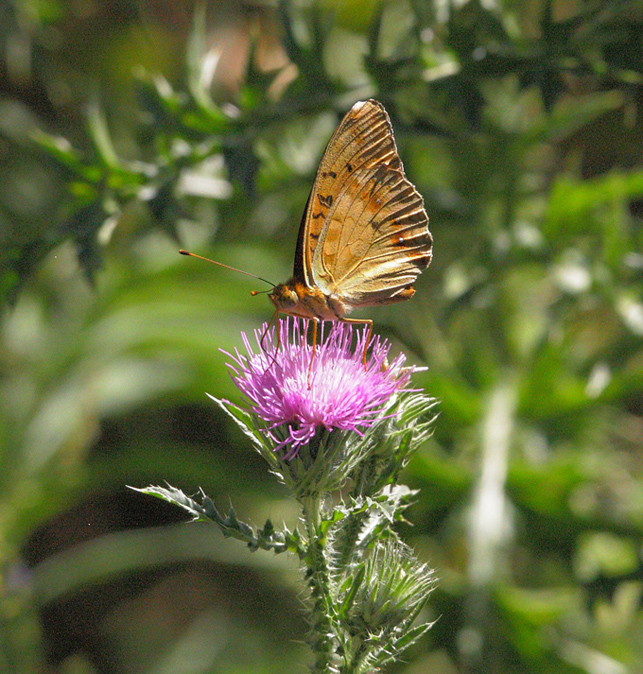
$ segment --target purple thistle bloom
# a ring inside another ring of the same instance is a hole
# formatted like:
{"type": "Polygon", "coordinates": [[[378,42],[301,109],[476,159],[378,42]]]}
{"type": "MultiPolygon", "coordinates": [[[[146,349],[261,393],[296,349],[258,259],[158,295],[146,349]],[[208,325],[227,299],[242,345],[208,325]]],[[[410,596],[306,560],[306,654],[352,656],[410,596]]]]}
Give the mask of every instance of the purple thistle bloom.
{"type": "Polygon", "coordinates": [[[252,411],[268,424],[269,431],[282,426],[286,433],[286,439],[279,442],[275,436],[270,436],[278,443],[276,450],[289,444],[290,448],[285,458],[292,458],[302,446],[310,441],[318,428],[348,430],[360,433],[374,423],[382,408],[396,392],[406,389],[414,368],[402,367],[406,357],[401,353],[388,365],[387,358],[390,348],[389,342],[375,335],[370,341],[366,369],[363,362],[364,346],[368,331],[367,327],[356,331],[351,323],[334,322],[327,336],[322,339],[324,323],[312,362],[313,350],[305,338],[308,321],[286,318],[268,330],[267,325],[254,332],[259,350],[254,351],[245,333],[241,335],[248,355],[236,351],[234,355],[225,352],[235,363],[229,365],[234,383],[250,401],[252,411]],[[355,349],[351,348],[355,331],[357,334],[355,349]]]}

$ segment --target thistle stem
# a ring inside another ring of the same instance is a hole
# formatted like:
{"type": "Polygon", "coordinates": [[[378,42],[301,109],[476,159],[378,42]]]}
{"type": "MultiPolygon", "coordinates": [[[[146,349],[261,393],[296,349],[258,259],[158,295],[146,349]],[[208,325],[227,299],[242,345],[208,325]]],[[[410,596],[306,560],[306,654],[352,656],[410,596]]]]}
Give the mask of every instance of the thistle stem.
{"type": "Polygon", "coordinates": [[[330,584],[325,547],[321,526],[321,505],[319,496],[315,495],[302,499],[303,515],[308,536],[308,546],[304,561],[306,565],[305,576],[310,591],[311,609],[311,644],[315,659],[312,670],[313,674],[334,674],[340,672],[337,654],[337,639],[333,616],[334,612],[330,590],[330,584]]]}

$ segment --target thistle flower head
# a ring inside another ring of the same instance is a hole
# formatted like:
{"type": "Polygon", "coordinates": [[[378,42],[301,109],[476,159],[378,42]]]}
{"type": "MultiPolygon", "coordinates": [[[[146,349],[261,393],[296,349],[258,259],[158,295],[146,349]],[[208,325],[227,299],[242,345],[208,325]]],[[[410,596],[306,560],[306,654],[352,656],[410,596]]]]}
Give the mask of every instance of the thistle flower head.
{"type": "Polygon", "coordinates": [[[292,458],[301,446],[309,442],[319,428],[355,431],[359,434],[374,423],[382,407],[399,391],[407,388],[413,368],[403,368],[405,356],[400,353],[389,365],[387,358],[390,348],[390,342],[375,336],[370,340],[365,367],[363,357],[368,328],[357,329],[350,323],[334,322],[325,336],[323,323],[315,350],[306,341],[307,321],[289,318],[279,320],[277,326],[255,330],[256,351],[246,335],[242,334],[246,353],[229,354],[233,381],[250,402],[250,410],[264,421],[278,448],[289,446],[286,458],[292,458]],[[283,431],[274,434],[279,427],[283,431]]]}

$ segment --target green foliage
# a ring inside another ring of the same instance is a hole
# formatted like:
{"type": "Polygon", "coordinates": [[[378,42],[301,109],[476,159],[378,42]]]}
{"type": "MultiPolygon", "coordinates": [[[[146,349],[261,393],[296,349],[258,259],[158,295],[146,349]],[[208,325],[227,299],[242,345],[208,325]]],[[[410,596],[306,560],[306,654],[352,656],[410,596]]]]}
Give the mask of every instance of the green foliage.
{"type": "MultiPolygon", "coordinates": [[[[167,529],[158,538],[102,509],[123,485],[168,481],[185,489],[234,494],[237,507],[256,521],[294,519],[230,420],[202,395],[235,399],[217,348],[233,349],[240,331],[255,328],[268,313],[245,280],[177,256],[179,244],[271,279],[285,278],[292,263],[295,233],[320,154],[340,115],[356,100],[372,96],[387,105],[407,174],[423,195],[435,240],[435,261],[420,279],[412,302],[369,312],[377,327],[430,369],[414,381],[441,402],[436,433],[403,470],[414,495],[403,537],[419,557],[437,568],[439,582],[422,620],[439,620],[392,671],[588,672],[600,661],[616,671],[637,671],[643,658],[640,542],[643,537],[641,457],[643,376],[642,78],[641,9],[634,0],[571,3],[529,0],[495,4],[350,0],[342,3],[281,3],[278,10],[240,8],[233,27],[247,51],[235,52],[214,28],[230,26],[214,5],[196,18],[144,11],[133,20],[133,3],[94,3],[83,11],[61,2],[5,3],[0,8],[3,95],[0,101],[0,290],[7,301],[0,325],[1,558],[3,571],[1,671],[38,671],[43,652],[60,671],[106,671],[97,644],[60,636],[74,615],[109,644],[112,671],[284,672],[298,662],[297,610],[280,602],[293,594],[279,555],[224,555],[223,547],[167,529]],[[135,610],[127,592],[111,595],[120,622],[105,610],[102,595],[77,615],[64,603],[110,587],[115,578],[140,578],[151,569],[182,568],[196,559],[217,568],[246,569],[258,589],[266,573],[278,588],[254,615],[278,615],[268,622],[279,638],[248,615],[221,608],[242,603],[229,582],[208,591],[220,601],[214,628],[188,633],[133,629],[154,613],[135,610]],[[172,645],[208,655],[190,670],[189,657],[172,659],[172,645]],[[138,49],[139,22],[157,59],[138,49]],[[276,70],[265,67],[272,46],[276,70]]],[[[333,520],[332,535],[350,540],[369,520],[375,533],[385,526],[388,501],[368,503],[354,496],[365,514],[333,520]]],[[[348,614],[358,591],[337,581],[348,614]]],[[[272,533],[253,526],[256,539],[272,533]]]]}

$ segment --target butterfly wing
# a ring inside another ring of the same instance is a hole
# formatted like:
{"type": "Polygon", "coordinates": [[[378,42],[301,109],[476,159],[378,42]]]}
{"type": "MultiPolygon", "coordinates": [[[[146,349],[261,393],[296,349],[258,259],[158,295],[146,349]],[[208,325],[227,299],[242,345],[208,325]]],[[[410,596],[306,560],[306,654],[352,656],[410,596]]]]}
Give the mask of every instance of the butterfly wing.
{"type": "Polygon", "coordinates": [[[388,115],[381,104],[373,100],[357,102],[345,116],[331,138],[322,157],[300,227],[295,258],[294,277],[310,287],[314,284],[313,261],[319,241],[328,222],[328,216],[343,187],[353,181],[354,174],[383,165],[402,170],[402,166],[396,148],[388,115]]]}
{"type": "Polygon", "coordinates": [[[354,114],[345,126],[346,118],[337,131],[345,130],[339,138],[343,143],[337,150],[333,146],[333,137],[325,154],[339,159],[323,172],[333,171],[338,176],[324,193],[325,183],[315,184],[309,200],[308,219],[314,222],[305,229],[308,237],[304,244],[304,261],[310,256],[309,274],[314,284],[327,295],[335,295],[347,308],[392,303],[411,297],[414,292],[411,286],[419,274],[430,263],[432,255],[432,241],[422,197],[406,178],[397,152],[389,119],[383,107],[374,101],[367,101],[365,109],[354,106],[347,116],[354,114]],[[351,172],[341,169],[341,162],[349,157],[351,172]],[[359,129],[357,134],[351,132],[351,127],[359,129]],[[314,218],[316,213],[323,213],[323,217],[314,218]]]}

